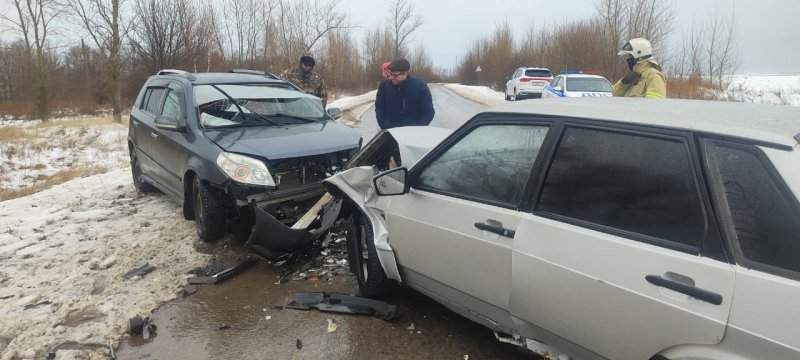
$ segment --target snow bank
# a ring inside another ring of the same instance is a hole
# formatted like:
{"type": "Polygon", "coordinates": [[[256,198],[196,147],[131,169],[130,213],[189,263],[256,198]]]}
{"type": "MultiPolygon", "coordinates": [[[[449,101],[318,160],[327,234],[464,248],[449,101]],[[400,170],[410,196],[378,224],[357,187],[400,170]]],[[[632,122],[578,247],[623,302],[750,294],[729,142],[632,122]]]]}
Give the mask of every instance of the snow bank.
{"type": "Polygon", "coordinates": [[[729,85],[725,91],[720,93],[715,94],[718,99],[723,100],[747,102],[796,106],[800,106],[800,75],[738,75],[732,76],[729,80],[729,85]]]}
{"type": "Polygon", "coordinates": [[[482,86],[472,86],[457,84],[442,84],[448,89],[463,97],[487,106],[495,105],[505,100],[505,95],[501,92],[496,91],[488,87],[482,86]]]}
{"type": "Polygon", "coordinates": [[[0,202],[0,359],[30,358],[43,359],[48,352],[64,347],[80,350],[82,358],[105,359],[108,344],[117,342],[126,329],[128,319],[136,314],[147,315],[162,303],[176,297],[185,282],[187,271],[206,262],[205,256],[192,247],[196,237],[193,223],[183,220],[179,206],[163,196],[138,197],[131,183],[130,170],[125,168],[99,175],[73,180],[27,197],[0,202]],[[138,280],[124,280],[123,274],[145,263],[155,265],[155,271],[138,280]]]}
{"type": "Polygon", "coordinates": [[[344,113],[342,117],[338,120],[344,124],[351,127],[357,127],[363,114],[373,106],[376,97],[377,89],[357,96],[348,96],[340,98],[327,105],[328,108],[337,107],[341,109],[344,113]]]}

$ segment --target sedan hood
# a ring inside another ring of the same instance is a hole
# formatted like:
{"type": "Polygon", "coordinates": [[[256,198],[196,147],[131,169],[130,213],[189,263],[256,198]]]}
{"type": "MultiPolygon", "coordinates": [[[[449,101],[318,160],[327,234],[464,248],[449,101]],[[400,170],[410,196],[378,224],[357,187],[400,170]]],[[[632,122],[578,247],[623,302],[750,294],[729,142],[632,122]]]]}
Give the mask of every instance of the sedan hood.
{"type": "Polygon", "coordinates": [[[271,160],[309,156],[335,152],[359,147],[360,135],[358,131],[332,121],[321,122],[283,126],[245,127],[214,129],[205,129],[205,135],[225,151],[235,153],[254,155],[271,160]]]}

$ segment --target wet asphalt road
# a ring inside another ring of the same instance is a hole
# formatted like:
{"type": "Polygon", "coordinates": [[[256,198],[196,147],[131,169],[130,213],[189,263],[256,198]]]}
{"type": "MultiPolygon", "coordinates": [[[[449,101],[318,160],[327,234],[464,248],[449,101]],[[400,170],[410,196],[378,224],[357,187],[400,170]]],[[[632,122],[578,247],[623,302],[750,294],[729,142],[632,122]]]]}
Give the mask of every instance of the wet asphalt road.
{"type": "MultiPolygon", "coordinates": [[[[399,317],[391,322],[369,317],[274,308],[288,302],[293,293],[299,291],[320,291],[354,293],[354,280],[349,274],[338,274],[330,281],[312,279],[275,283],[278,277],[270,264],[260,263],[232,279],[217,285],[199,286],[195,294],[163,305],[151,317],[158,327],[156,336],[148,341],[138,337],[124,340],[117,354],[117,359],[162,359],[166,360],[243,359],[531,359],[536,357],[513,346],[497,342],[491,331],[456,314],[417,292],[406,288],[399,289],[386,301],[398,306],[399,317]],[[329,319],[336,323],[336,331],[328,332],[329,319]]],[[[481,105],[462,98],[440,86],[431,86],[437,113],[432,125],[455,129],[482,109],[481,105]]],[[[244,254],[241,244],[229,241],[202,250],[231,260],[244,254]]],[[[369,109],[362,118],[362,128],[366,135],[373,136],[377,131],[373,109],[369,109]]]]}

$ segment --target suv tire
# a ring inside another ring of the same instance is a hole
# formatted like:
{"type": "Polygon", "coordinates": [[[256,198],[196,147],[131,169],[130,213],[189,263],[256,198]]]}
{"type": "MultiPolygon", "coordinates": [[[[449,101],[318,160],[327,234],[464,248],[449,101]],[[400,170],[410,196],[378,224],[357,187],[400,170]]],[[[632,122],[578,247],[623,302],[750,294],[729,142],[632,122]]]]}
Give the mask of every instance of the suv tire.
{"type": "Polygon", "coordinates": [[[132,176],[133,184],[138,193],[153,193],[158,190],[150,184],[146,182],[143,178],[141,169],[133,147],[129,146],[130,160],[130,164],[132,176]]]}
{"type": "Polygon", "coordinates": [[[359,212],[355,211],[352,215],[348,217],[345,224],[347,235],[348,257],[351,271],[353,272],[357,279],[359,287],[359,295],[371,298],[382,298],[388,294],[391,286],[391,282],[386,276],[379,259],[377,255],[377,251],[374,244],[372,228],[370,222],[359,212]]]}
{"type": "Polygon", "coordinates": [[[207,185],[202,182],[195,176],[193,188],[193,204],[195,223],[198,236],[203,242],[212,242],[218,240],[224,235],[225,225],[225,220],[224,211],[218,193],[207,185]]]}

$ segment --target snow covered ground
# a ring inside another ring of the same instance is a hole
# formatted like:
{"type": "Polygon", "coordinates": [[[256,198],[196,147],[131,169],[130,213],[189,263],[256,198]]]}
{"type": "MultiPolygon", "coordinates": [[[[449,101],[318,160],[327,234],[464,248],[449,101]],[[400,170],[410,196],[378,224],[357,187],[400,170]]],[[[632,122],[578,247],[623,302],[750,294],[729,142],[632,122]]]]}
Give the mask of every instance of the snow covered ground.
{"type": "Polygon", "coordinates": [[[732,76],[729,80],[729,85],[725,92],[715,94],[721,100],[761,103],[783,105],[800,106],[800,74],[793,75],[738,75],[732,76]]]}
{"type": "Polygon", "coordinates": [[[496,91],[488,87],[482,86],[473,86],[458,84],[442,84],[448,89],[463,97],[483,105],[490,106],[498,104],[505,100],[505,95],[501,92],[496,91]]]}
{"type": "Polygon", "coordinates": [[[58,358],[105,359],[109,343],[115,344],[125,331],[128,318],[138,314],[145,316],[162,303],[176,297],[184,285],[187,271],[202,264],[207,256],[196,251],[192,245],[196,238],[193,224],[183,219],[178,205],[159,195],[138,197],[132,185],[129,168],[120,168],[107,173],[73,180],[26,197],[0,202],[0,359],[43,359],[48,352],[57,350],[58,358]],[[138,280],[125,280],[122,275],[145,262],[157,267],[155,271],[138,280]]]}
{"type": "Polygon", "coordinates": [[[72,177],[99,173],[123,166],[128,162],[126,143],[127,127],[121,124],[114,124],[109,117],[74,117],[54,120],[50,122],[6,120],[0,121],[0,201],[18,195],[24,195],[23,188],[44,188],[60,179],[68,180],[72,177]]]}

